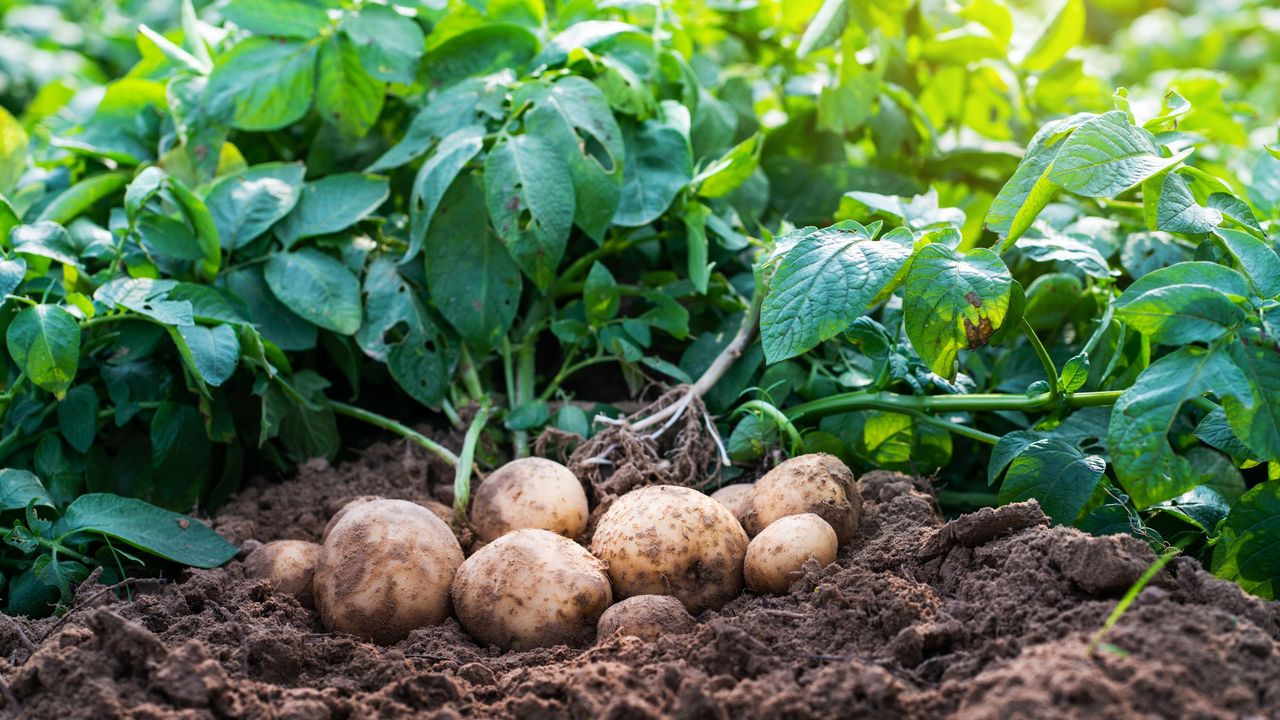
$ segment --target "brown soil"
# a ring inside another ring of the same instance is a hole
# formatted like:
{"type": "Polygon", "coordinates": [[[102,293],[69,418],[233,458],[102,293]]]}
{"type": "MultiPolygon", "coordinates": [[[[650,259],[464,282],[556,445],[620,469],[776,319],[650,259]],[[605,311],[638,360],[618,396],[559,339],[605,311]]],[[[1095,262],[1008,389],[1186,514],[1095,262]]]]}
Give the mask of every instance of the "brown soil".
{"type": "MultiPolygon", "coordinates": [[[[742,718],[870,717],[882,718],[1280,718],[1280,604],[1261,602],[1210,576],[1190,560],[1177,559],[1146,589],[1097,652],[1087,653],[1088,641],[1128,586],[1155,558],[1146,545],[1127,537],[1092,538],[1070,529],[1051,528],[1033,503],[986,510],[943,525],[926,483],[885,472],[859,478],[867,516],[835,565],[813,571],[782,597],[743,595],[718,612],[703,612],[694,632],[647,641],[617,636],[591,646],[504,653],[477,645],[454,621],[416,631],[397,645],[382,647],[321,629],[316,614],[244,577],[242,563],[183,575],[182,581],[147,590],[128,604],[90,587],[81,588],[78,608],[66,620],[0,621],[0,698],[29,718],[397,718],[401,717],[742,718]]],[[[416,499],[424,494],[425,462],[401,446],[374,446],[359,460],[336,469],[312,463],[289,483],[247,490],[217,517],[215,527],[232,540],[317,539],[327,519],[348,498],[369,493],[416,499]]]]}

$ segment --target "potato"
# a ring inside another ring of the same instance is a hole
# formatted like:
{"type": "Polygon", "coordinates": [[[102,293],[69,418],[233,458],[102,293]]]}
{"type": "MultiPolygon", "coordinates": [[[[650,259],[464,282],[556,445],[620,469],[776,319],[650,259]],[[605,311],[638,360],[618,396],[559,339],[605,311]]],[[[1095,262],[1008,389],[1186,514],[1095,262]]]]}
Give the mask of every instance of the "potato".
{"type": "Polygon", "coordinates": [[[750,498],[750,507],[744,517],[744,527],[753,537],[782,517],[807,513],[814,513],[828,522],[835,532],[841,546],[852,537],[862,519],[862,500],[851,471],[838,459],[828,454],[816,453],[792,458],[780,464],[756,482],[750,498]]]}
{"type": "Polygon", "coordinates": [[[316,543],[294,540],[281,540],[263,544],[252,551],[244,561],[246,575],[251,578],[268,580],[275,592],[292,595],[305,607],[313,607],[313,576],[322,548],[316,543]]]}
{"type": "MultiPolygon", "coordinates": [[[[322,532],[320,542],[323,543],[336,523],[341,519],[350,508],[359,504],[371,501],[384,499],[379,496],[358,496],[351,500],[336,512],[329,520],[322,532]]],[[[451,507],[433,499],[416,500],[416,503],[429,510],[442,519],[448,525],[452,525],[453,511],[451,507]]]]}
{"type": "Polygon", "coordinates": [[[612,591],[602,563],[575,542],[544,529],[519,529],[506,534],[481,548],[462,564],[454,579],[451,594],[459,622],[478,641],[510,650],[520,650],[560,644],[577,644],[589,640],[600,616],[612,603],[612,591]]]}
{"type": "Polygon", "coordinates": [[[461,548],[448,526],[432,512],[410,501],[377,499],[347,505],[325,540],[314,578],[315,603],[325,627],[330,630],[352,633],[384,644],[399,641],[413,629],[442,622],[450,612],[449,589],[456,571],[463,560],[461,548]]]}
{"type": "Polygon", "coordinates": [[[712,493],[710,497],[722,503],[741,521],[750,509],[750,497],[754,486],[753,482],[748,484],[736,484],[724,486],[712,493]]]}
{"type": "Polygon", "coordinates": [[[814,513],[785,516],[772,523],[751,541],[747,549],[744,567],[746,584],[750,589],[763,593],[783,594],[802,574],[802,566],[812,557],[823,567],[835,561],[838,548],[838,539],[831,525],[814,513]]]}
{"type": "Polygon", "coordinates": [[[471,520],[478,539],[486,543],[516,529],[531,528],[547,530],[569,538],[576,538],[585,531],[589,512],[588,501],[582,485],[569,469],[551,460],[529,457],[509,462],[488,476],[476,491],[472,499],[471,520]]]}
{"type": "Polygon", "coordinates": [[[616,634],[621,634],[638,637],[650,643],[665,635],[685,634],[693,631],[697,623],[677,598],[663,595],[639,595],[622,600],[611,607],[602,614],[597,626],[597,639],[603,639],[616,634]]]}
{"type": "Polygon", "coordinates": [[[742,567],[748,539],[742,527],[725,506],[700,492],[680,486],[651,486],[631,492],[618,499],[601,517],[591,543],[591,551],[605,562],[616,594],[622,598],[650,594],[675,596],[691,614],[720,607],[739,594],[743,585],[742,567]]]}

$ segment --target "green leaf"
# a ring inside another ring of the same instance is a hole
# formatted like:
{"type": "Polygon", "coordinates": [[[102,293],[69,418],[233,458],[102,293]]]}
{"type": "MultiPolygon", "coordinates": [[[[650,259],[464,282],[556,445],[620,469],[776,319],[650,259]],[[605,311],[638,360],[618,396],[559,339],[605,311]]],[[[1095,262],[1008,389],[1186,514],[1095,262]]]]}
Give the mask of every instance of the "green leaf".
{"type": "Polygon", "coordinates": [[[251,167],[233,175],[222,177],[210,190],[204,201],[216,225],[223,249],[231,250],[239,249],[264,233],[274,224],[289,214],[294,208],[302,193],[305,168],[301,163],[269,163],[251,167]]]}
{"type": "Polygon", "coordinates": [[[27,162],[28,137],[22,125],[7,109],[0,107],[0,193],[7,193],[17,184],[25,169],[27,162]]]}
{"type": "Polygon", "coordinates": [[[1267,599],[1275,599],[1280,588],[1280,480],[1269,480],[1248,491],[1234,504],[1223,523],[1214,547],[1212,570],[1220,577],[1237,582],[1248,591],[1267,599]]]}
{"type": "Polygon", "coordinates": [[[1224,228],[1215,231],[1215,235],[1241,268],[1259,295],[1266,298],[1274,298],[1280,296],[1280,255],[1266,243],[1247,233],[1224,228]]]}
{"type": "Polygon", "coordinates": [[[1206,444],[1236,458],[1246,458],[1253,452],[1239,440],[1230,426],[1223,408],[1217,407],[1204,417],[1196,426],[1195,435],[1206,444]]]}
{"type": "Polygon", "coordinates": [[[534,105],[526,114],[526,131],[554,145],[568,162],[575,194],[574,222],[590,236],[600,242],[610,224],[619,205],[622,190],[624,147],[621,131],[602,92],[586,78],[568,76],[551,83],[524,86],[515,103],[530,102],[534,105]]]}
{"type": "Polygon", "coordinates": [[[804,236],[784,257],[775,274],[761,308],[761,339],[767,361],[771,363],[797,356],[839,334],[900,283],[912,249],[909,238],[904,243],[888,236],[876,242],[862,228],[842,224],[804,236]]]}
{"type": "Polygon", "coordinates": [[[528,430],[538,428],[546,424],[550,418],[547,402],[535,401],[520,405],[512,410],[508,415],[504,423],[504,427],[510,430],[528,430]]]}
{"type": "Polygon", "coordinates": [[[1113,466],[1120,483],[1138,508],[1145,508],[1185,493],[1200,483],[1201,479],[1186,459],[1178,455],[1170,445],[1168,435],[1184,404],[1208,392],[1224,395],[1240,396],[1249,394],[1247,382],[1225,353],[1192,346],[1180,349],[1157,360],[1140,375],[1134,384],[1123,392],[1113,408],[1107,435],[1113,466]]]}
{"type": "Polygon", "coordinates": [[[1117,195],[1149,178],[1178,164],[1190,154],[1190,149],[1169,157],[1162,157],[1159,147],[1150,132],[1131,125],[1123,112],[1113,111],[1083,124],[1063,143],[1048,172],[1048,179],[1069,191],[1088,197],[1104,197],[1117,195]]]}
{"type": "Polygon", "coordinates": [[[587,322],[594,327],[600,326],[616,317],[620,304],[620,296],[616,281],[606,266],[597,261],[590,269],[583,287],[583,301],[587,322]]]}
{"type": "Polygon", "coordinates": [[[428,50],[423,63],[429,76],[428,85],[436,87],[446,87],[466,78],[494,73],[504,69],[512,69],[518,71],[538,52],[539,38],[526,28],[511,24],[491,23],[478,26],[453,36],[428,50]]]}
{"type": "Polygon", "coordinates": [[[235,556],[238,549],[223,539],[207,526],[191,518],[159,508],[141,500],[100,493],[82,495],[71,503],[55,528],[63,537],[73,533],[91,533],[105,536],[170,561],[201,568],[218,567],[235,556]]]}
{"type": "Polygon", "coordinates": [[[1192,194],[1185,179],[1175,171],[1164,175],[1160,187],[1156,216],[1155,229],[1176,232],[1197,234],[1211,231],[1222,222],[1222,214],[1217,210],[1199,205],[1192,194]]]}
{"type": "Polygon", "coordinates": [[[240,346],[236,331],[229,325],[222,324],[211,327],[196,325],[187,325],[169,329],[181,354],[189,367],[208,385],[218,387],[233,375],[238,363],[240,352],[240,346]]]}
{"type": "Polygon", "coordinates": [[[312,248],[305,248],[297,251],[277,253],[267,261],[264,274],[267,283],[275,297],[300,317],[320,327],[345,335],[352,335],[360,328],[362,316],[359,281],[346,266],[332,257],[312,248]]]}
{"type": "Polygon", "coordinates": [[[239,130],[266,131],[283,128],[302,118],[310,107],[315,89],[315,72],[317,49],[314,44],[295,41],[278,41],[254,36],[242,41],[220,56],[205,91],[206,102],[213,108],[223,104],[233,108],[231,125],[239,130]]]}
{"type": "Polygon", "coordinates": [[[756,170],[763,147],[763,134],[757,133],[740,143],[704,169],[691,182],[701,197],[718,198],[727,195],[743,184],[756,170]]]}
{"type": "Polygon", "coordinates": [[[435,147],[436,141],[462,129],[481,123],[499,102],[505,101],[507,85],[493,78],[472,78],[434,95],[429,103],[415,115],[401,140],[383,154],[368,168],[369,173],[396,168],[408,163],[435,147]]]}
{"type": "Polygon", "coordinates": [[[316,326],[300,317],[279,301],[272,293],[264,279],[262,270],[258,265],[236,269],[225,274],[220,279],[225,283],[227,288],[247,305],[253,324],[260,330],[263,337],[283,350],[289,351],[308,350],[315,347],[319,335],[316,326]]]}
{"type": "Polygon", "coordinates": [[[80,330],[74,316],[57,305],[42,304],[27,308],[19,312],[7,329],[6,338],[9,354],[32,383],[62,399],[73,382],[79,365],[80,330]]]}
{"type": "Polygon", "coordinates": [[[586,20],[572,25],[551,39],[531,64],[536,67],[542,65],[553,67],[565,63],[573,51],[581,49],[591,49],[608,42],[621,35],[633,34],[640,37],[644,36],[645,32],[635,25],[611,20],[586,20]]]}
{"type": "Polygon", "coordinates": [[[501,138],[489,153],[485,164],[486,202],[493,225],[514,260],[540,290],[549,286],[565,250],[574,217],[575,200],[571,174],[567,163],[553,144],[538,136],[526,134],[501,138]]]}
{"type": "Polygon", "coordinates": [[[193,406],[164,401],[157,410],[150,423],[151,463],[156,478],[182,476],[184,483],[157,482],[146,495],[148,500],[169,508],[185,508],[197,505],[204,493],[210,476],[209,467],[212,455],[212,446],[199,410],[193,406]]]}
{"type": "Polygon", "coordinates": [[[1233,195],[1223,192],[1214,192],[1209,195],[1207,202],[1208,207],[1218,210],[1223,217],[1240,226],[1252,235],[1260,239],[1265,239],[1266,235],[1249,205],[1233,195]]]}
{"type": "Polygon", "coordinates": [[[97,416],[100,405],[98,395],[91,385],[81,384],[71,389],[57,405],[57,418],[59,431],[68,444],[80,453],[86,453],[93,444],[97,433],[97,416]]]}
{"type": "Polygon", "coordinates": [[[1013,282],[1008,269],[996,254],[982,247],[962,254],[936,243],[921,248],[912,262],[905,281],[904,320],[907,334],[917,352],[934,373],[949,379],[955,377],[958,354],[961,349],[973,350],[987,344],[995,332],[1000,329],[1009,310],[1013,282]]]}
{"type": "Polygon", "coordinates": [[[184,223],[166,216],[149,214],[138,219],[135,230],[140,241],[150,253],[181,260],[200,260],[205,257],[205,253],[194,233],[184,223]]]}
{"type": "Polygon", "coordinates": [[[1275,348],[1273,340],[1253,336],[1241,339],[1228,345],[1227,350],[1232,362],[1248,382],[1248,393],[1229,395],[1220,393],[1227,420],[1236,437],[1249,449],[1253,458],[1270,461],[1280,461],[1280,351],[1275,348]]]}
{"type": "Polygon", "coordinates": [[[127,215],[132,218],[137,216],[145,204],[151,200],[163,187],[167,179],[167,175],[164,170],[157,166],[150,166],[135,176],[126,189],[124,203],[127,215]]]}
{"type": "Polygon", "coordinates": [[[690,281],[699,293],[705,294],[709,283],[711,267],[708,263],[708,240],[706,232],[707,220],[712,214],[711,209],[700,202],[688,202],[680,216],[686,232],[687,271],[690,281]]]}
{"type": "Polygon", "coordinates": [[[410,201],[411,229],[410,246],[405,256],[406,262],[416,256],[428,234],[442,199],[462,170],[483,148],[485,132],[483,125],[471,125],[455,131],[441,141],[434,152],[419,169],[413,184],[410,201]]]}
{"type": "Polygon", "coordinates": [[[1074,393],[1084,386],[1088,379],[1090,365],[1087,353],[1083,352],[1071,358],[1064,364],[1059,383],[1064,393],[1074,393]]]}
{"type": "Polygon", "coordinates": [[[1230,507],[1246,490],[1244,479],[1229,458],[1210,449],[1197,447],[1187,451],[1187,458],[1206,482],[1179,496],[1159,505],[1157,509],[1180,518],[1211,534],[1220,522],[1229,513],[1230,507]]]}
{"type": "Polygon", "coordinates": [[[1087,455],[1075,446],[1056,439],[1043,439],[1034,442],[1024,448],[1011,463],[1000,488],[998,497],[1001,505],[1035,499],[1055,524],[1072,524],[1084,509],[1095,492],[1106,468],[1106,460],[1096,455],[1087,455]]]}
{"type": "Polygon", "coordinates": [[[389,196],[389,182],[384,178],[354,173],[347,173],[328,176],[305,184],[292,211],[276,225],[275,232],[287,249],[299,239],[341,231],[366,218],[379,208],[389,196]]]}
{"type": "Polygon", "coordinates": [[[512,325],[517,309],[522,287],[522,273],[487,223],[483,183],[477,175],[467,175],[457,180],[444,197],[443,204],[426,236],[425,249],[427,286],[433,304],[468,345],[481,354],[496,347],[512,325]]]}
{"type": "Polygon", "coordinates": [[[1035,134],[1014,174],[1001,189],[989,208],[985,222],[990,229],[1006,238],[1000,247],[1001,252],[1006,249],[1029,229],[1038,215],[1057,192],[1057,187],[1048,178],[1049,170],[1061,147],[1062,142],[1072,131],[1097,117],[1090,113],[1080,113],[1046,124],[1035,134]]]}
{"type": "Polygon", "coordinates": [[[1072,49],[1080,45],[1084,37],[1086,16],[1084,0],[1066,0],[1062,7],[1041,27],[1035,40],[1020,63],[1023,70],[1034,73],[1044,72],[1052,67],[1072,49]]]}
{"type": "Polygon", "coordinates": [[[817,14],[807,26],[796,50],[797,58],[803,58],[810,53],[832,45],[844,31],[849,21],[849,0],[824,0],[817,14]]]}
{"type": "Polygon", "coordinates": [[[196,238],[204,252],[204,258],[199,265],[202,277],[209,280],[218,273],[221,263],[221,245],[218,227],[215,219],[205,203],[182,183],[172,176],[169,180],[169,186],[175,200],[195,230],[196,238]]]}
{"type": "Polygon", "coordinates": [[[305,39],[315,37],[328,23],[328,13],[325,5],[307,0],[232,0],[218,8],[219,15],[256,35],[291,37],[305,39]]]}
{"type": "Polygon", "coordinates": [[[11,468],[0,469],[0,511],[23,510],[33,505],[43,507],[55,507],[54,501],[38,477],[29,471],[11,468]]]}
{"type": "Polygon", "coordinates": [[[1019,252],[1026,257],[1037,262],[1057,262],[1096,278],[1107,278],[1111,276],[1111,270],[1106,260],[1098,250],[1087,244],[1066,236],[1055,235],[1047,238],[1022,238],[1017,247],[1019,252]]]}
{"type": "Polygon", "coordinates": [[[91,208],[100,201],[124,188],[128,180],[128,174],[123,172],[112,172],[92,176],[78,182],[60,194],[40,212],[37,223],[47,221],[65,225],[91,208]]]}
{"type": "Polygon", "coordinates": [[[10,233],[9,240],[15,252],[22,254],[49,258],[67,265],[76,266],[80,265],[77,251],[66,230],[61,225],[50,221],[40,221],[33,224],[16,226],[10,233]]]}
{"type": "Polygon", "coordinates": [[[26,262],[21,256],[8,260],[0,260],[0,303],[6,295],[11,294],[22,284],[27,268],[26,262]]]}
{"type": "Polygon", "coordinates": [[[1223,335],[1244,319],[1245,313],[1227,293],[1240,297],[1249,294],[1243,277],[1229,268],[1209,262],[1189,262],[1176,264],[1144,275],[1127,288],[1114,302],[1117,317],[1160,344],[1175,345],[1211,341],[1223,335]]]}
{"type": "Polygon", "coordinates": [[[664,213],[678,194],[688,183],[692,176],[689,144],[684,135],[676,128],[652,119],[638,123],[629,121],[621,124],[626,153],[620,202],[613,223],[625,227],[639,227],[654,221],[664,213]]]}
{"type": "Polygon", "coordinates": [[[364,4],[355,12],[347,12],[343,17],[341,28],[358,52],[362,64],[369,75],[384,81],[409,85],[415,81],[420,60],[425,50],[425,36],[418,23],[387,6],[374,4],[364,4]]]}
{"type": "Polygon", "coordinates": [[[323,44],[319,52],[315,94],[316,110],[327,122],[335,126],[345,138],[363,138],[380,115],[385,98],[385,83],[367,73],[362,65],[359,53],[349,40],[341,37],[333,37],[323,44]]]}
{"type": "Polygon", "coordinates": [[[118,306],[152,319],[159,323],[172,326],[193,324],[194,320],[190,303],[167,299],[167,293],[177,284],[170,280],[153,280],[149,278],[130,278],[126,276],[115,279],[99,287],[94,294],[94,299],[108,307],[118,306]]]}

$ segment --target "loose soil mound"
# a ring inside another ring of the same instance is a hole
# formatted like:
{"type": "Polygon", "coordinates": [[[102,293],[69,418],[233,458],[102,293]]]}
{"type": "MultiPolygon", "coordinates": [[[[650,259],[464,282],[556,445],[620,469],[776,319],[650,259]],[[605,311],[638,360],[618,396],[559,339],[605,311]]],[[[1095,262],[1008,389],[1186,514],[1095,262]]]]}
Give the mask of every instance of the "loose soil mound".
{"type": "MultiPolygon", "coordinates": [[[[869,717],[878,718],[1213,718],[1280,717],[1280,604],[1259,601],[1208,575],[1190,560],[1177,559],[1146,589],[1107,639],[1107,649],[1086,653],[1088,641],[1132,581],[1155,559],[1150,549],[1128,537],[1093,538],[1069,529],[1051,528],[1034,503],[986,510],[943,524],[925,482],[884,472],[860,478],[868,512],[859,533],[830,568],[815,569],[782,597],[742,596],[719,612],[703,613],[694,632],[649,643],[616,637],[587,648],[555,648],[508,654],[476,645],[452,620],[386,648],[322,631],[314,613],[244,577],[241,564],[186,574],[181,581],[145,591],[129,604],[89,587],[81,588],[78,608],[65,620],[0,622],[0,670],[6,707],[32,718],[396,718],[400,717],[747,718],[869,717]]],[[[232,540],[317,539],[329,515],[348,498],[369,493],[414,499],[424,495],[426,465],[399,446],[374,446],[359,461],[334,469],[312,463],[289,483],[248,490],[218,516],[216,527],[232,540]]]]}

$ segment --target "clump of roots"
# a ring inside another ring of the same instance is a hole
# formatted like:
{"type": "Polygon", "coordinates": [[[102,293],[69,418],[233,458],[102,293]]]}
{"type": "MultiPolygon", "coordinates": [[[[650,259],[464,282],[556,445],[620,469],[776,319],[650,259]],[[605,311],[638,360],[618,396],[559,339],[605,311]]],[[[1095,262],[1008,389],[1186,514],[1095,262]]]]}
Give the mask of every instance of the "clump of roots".
{"type": "Polygon", "coordinates": [[[584,441],[580,436],[552,428],[547,429],[536,439],[535,452],[541,456],[557,455],[580,479],[589,484],[597,500],[603,501],[647,485],[668,484],[699,488],[707,487],[718,478],[721,465],[727,462],[719,435],[701,399],[690,393],[688,387],[680,386],[667,391],[649,406],[619,420],[597,417],[595,422],[607,424],[598,434],[584,441]]]}

